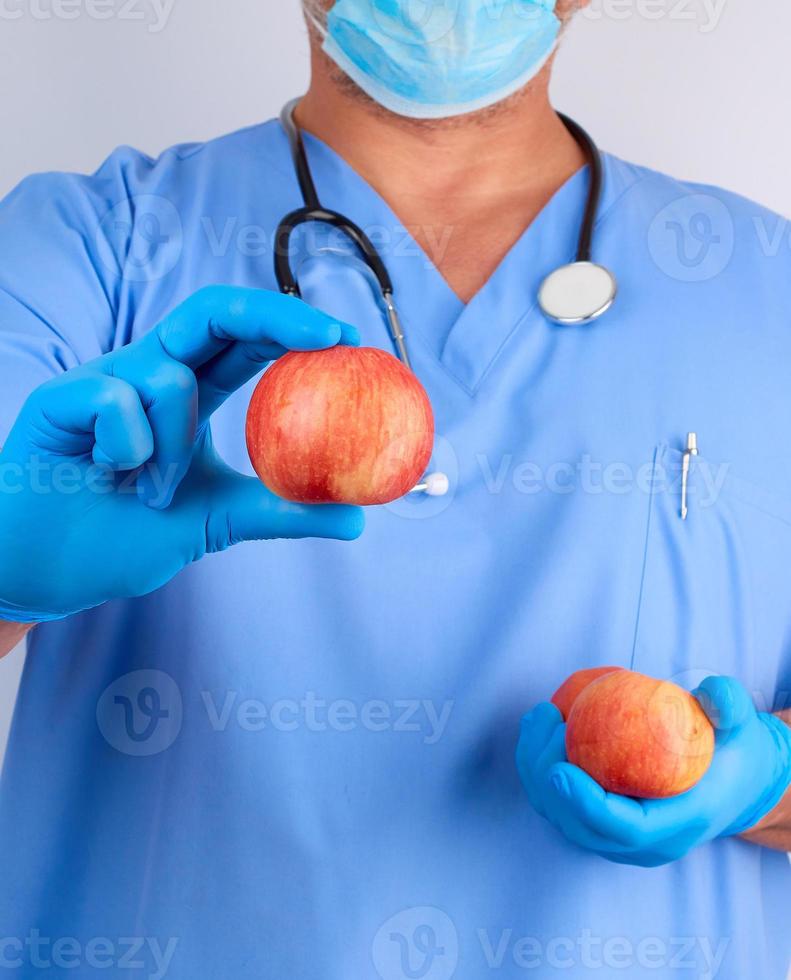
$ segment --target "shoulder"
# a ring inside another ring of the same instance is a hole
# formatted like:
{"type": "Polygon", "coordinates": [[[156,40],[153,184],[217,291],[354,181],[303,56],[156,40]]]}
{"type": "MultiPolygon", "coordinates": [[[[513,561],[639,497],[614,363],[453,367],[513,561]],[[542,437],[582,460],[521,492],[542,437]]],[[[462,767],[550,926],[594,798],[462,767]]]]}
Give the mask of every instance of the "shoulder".
{"type": "Polygon", "coordinates": [[[127,144],[116,148],[93,173],[43,172],[26,177],[0,204],[4,218],[29,217],[28,210],[38,215],[43,205],[47,214],[54,208],[63,217],[85,215],[93,208],[139,193],[162,191],[188,184],[198,172],[207,170],[236,172],[240,165],[256,163],[271,169],[288,171],[282,151],[286,140],[275,121],[269,121],[203,142],[176,144],[154,157],[127,144]]]}
{"type": "Polygon", "coordinates": [[[614,210],[637,222],[645,232],[650,248],[660,249],[664,238],[670,245],[698,243],[702,248],[718,246],[722,257],[729,253],[730,259],[738,264],[778,259],[787,272],[791,261],[791,225],[787,218],[765,206],[733,191],[711,184],[680,179],[647,167],[626,162],[614,156],[605,155],[606,174],[614,185],[614,210]]]}
{"type": "Polygon", "coordinates": [[[88,254],[102,259],[107,249],[122,253],[127,244],[123,234],[142,215],[160,220],[181,220],[196,203],[248,190],[253,177],[270,189],[277,184],[277,173],[292,181],[285,135],[274,120],[203,142],[173,145],[155,157],[126,144],[115,149],[93,173],[43,172],[26,177],[0,204],[0,264],[25,241],[49,243],[54,247],[63,247],[77,235],[87,247],[88,254]]]}
{"type": "Polygon", "coordinates": [[[708,309],[720,323],[760,321],[767,329],[779,328],[785,336],[791,316],[791,225],[785,217],[735,192],[710,184],[686,181],[606,155],[605,172],[610,184],[601,221],[602,240],[607,240],[629,276],[640,270],[643,291],[673,308],[708,309]]]}
{"type": "Polygon", "coordinates": [[[127,341],[128,325],[121,314],[137,307],[141,289],[170,277],[162,291],[168,299],[174,272],[183,255],[186,242],[196,238],[202,222],[216,208],[223,214],[242,215],[250,187],[265,187],[276,196],[279,181],[293,180],[285,137],[277,123],[271,121],[204,142],[174,145],[155,157],[127,145],[116,148],[92,174],[49,172],[26,177],[0,204],[0,290],[16,297],[50,322],[74,320],[73,335],[90,328],[81,325],[87,305],[92,311],[90,332],[100,336],[103,350],[127,341]]]}

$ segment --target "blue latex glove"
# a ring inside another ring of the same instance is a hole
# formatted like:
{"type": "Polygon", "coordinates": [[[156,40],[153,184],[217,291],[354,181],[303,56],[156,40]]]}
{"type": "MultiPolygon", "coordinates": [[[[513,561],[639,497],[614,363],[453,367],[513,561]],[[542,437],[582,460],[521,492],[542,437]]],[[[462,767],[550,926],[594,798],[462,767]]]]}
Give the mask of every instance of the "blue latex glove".
{"type": "Polygon", "coordinates": [[[0,619],[29,623],[57,619],[112,599],[147,594],[172,579],[186,564],[245,540],[315,536],[352,540],[363,531],[362,510],[352,507],[295,505],[273,495],[257,479],[243,476],[225,465],[213,449],[209,418],[228,396],[287,350],[323,349],[342,343],[359,343],[356,331],[329,318],[296,299],[269,292],[229,287],[208,287],[193,295],[151,332],[133,344],[69,371],[38,388],[27,400],[0,455],[0,619]]]}
{"type": "Polygon", "coordinates": [[[720,837],[737,835],[751,828],[776,806],[791,783],[791,729],[775,716],[757,712],[747,691],[737,681],[726,677],[710,677],[694,692],[716,729],[716,748],[713,762],[701,781],[688,792],[670,799],[643,801],[608,793],[585,772],[567,761],[565,745],[566,726],[558,709],[551,703],[541,703],[523,718],[516,758],[521,779],[534,808],[575,844],[615,862],[650,867],[676,861],[698,845],[720,837]]]}

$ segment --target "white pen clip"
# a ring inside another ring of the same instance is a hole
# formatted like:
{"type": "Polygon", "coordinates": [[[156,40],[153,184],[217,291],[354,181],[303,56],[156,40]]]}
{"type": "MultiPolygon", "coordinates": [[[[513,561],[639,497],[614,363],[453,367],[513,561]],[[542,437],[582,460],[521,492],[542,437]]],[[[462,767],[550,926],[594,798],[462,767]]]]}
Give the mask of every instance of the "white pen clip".
{"type": "Polygon", "coordinates": [[[692,457],[699,454],[697,435],[696,433],[689,433],[687,437],[687,441],[685,450],[683,454],[682,465],[681,511],[681,519],[685,521],[688,515],[688,498],[689,476],[692,457]]]}

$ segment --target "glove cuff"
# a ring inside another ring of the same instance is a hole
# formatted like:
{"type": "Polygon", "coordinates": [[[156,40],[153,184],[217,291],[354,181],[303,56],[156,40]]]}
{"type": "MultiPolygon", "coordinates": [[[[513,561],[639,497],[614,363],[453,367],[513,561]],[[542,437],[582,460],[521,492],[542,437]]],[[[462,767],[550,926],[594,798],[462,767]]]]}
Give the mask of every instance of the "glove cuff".
{"type": "Polygon", "coordinates": [[[774,769],[775,777],[757,803],[733,825],[720,836],[736,836],[745,833],[754,827],[778,805],[791,785],[791,728],[775,715],[760,712],[759,720],[766,727],[776,753],[776,757],[774,769]]]}
{"type": "Polygon", "coordinates": [[[12,605],[7,605],[0,601],[0,620],[25,625],[33,626],[49,622],[59,621],[68,618],[69,614],[58,613],[52,614],[21,609],[12,605]]]}

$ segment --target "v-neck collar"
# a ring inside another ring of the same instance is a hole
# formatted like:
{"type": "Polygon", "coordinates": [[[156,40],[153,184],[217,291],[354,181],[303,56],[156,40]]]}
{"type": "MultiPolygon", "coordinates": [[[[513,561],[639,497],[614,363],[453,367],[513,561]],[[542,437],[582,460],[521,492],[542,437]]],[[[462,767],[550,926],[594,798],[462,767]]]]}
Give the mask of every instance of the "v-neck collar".
{"type": "MultiPolygon", "coordinates": [[[[589,169],[586,165],[569,178],[557,191],[504,257],[492,275],[466,306],[380,194],[337,153],[319,138],[305,133],[306,149],[322,203],[373,233],[393,281],[394,296],[409,337],[418,339],[463,389],[473,396],[491,365],[513,334],[535,314],[546,322],[536,305],[540,283],[550,272],[574,258],[588,190],[589,169]]],[[[611,159],[603,154],[605,178],[600,220],[618,195],[613,187],[611,159]]]]}

